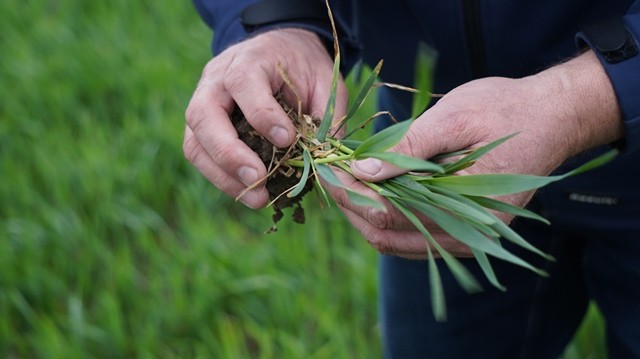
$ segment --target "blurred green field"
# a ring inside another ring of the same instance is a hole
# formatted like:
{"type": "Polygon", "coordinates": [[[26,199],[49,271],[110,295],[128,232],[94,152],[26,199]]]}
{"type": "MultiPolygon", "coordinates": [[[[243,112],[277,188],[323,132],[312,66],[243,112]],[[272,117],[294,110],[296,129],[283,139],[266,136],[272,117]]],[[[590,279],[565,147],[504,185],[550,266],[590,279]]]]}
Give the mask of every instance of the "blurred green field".
{"type": "MultiPolygon", "coordinates": [[[[308,210],[305,227],[283,221],[277,234],[262,234],[270,225],[270,211],[250,212],[215,190],[182,157],[183,113],[204,64],[209,58],[210,33],[188,2],[126,1],[0,1],[0,358],[380,358],[380,341],[376,315],[376,254],[342,218],[337,210],[308,210]]],[[[602,325],[595,311],[565,358],[602,358],[602,325]]],[[[305,199],[313,207],[315,197],[305,199]]]]}

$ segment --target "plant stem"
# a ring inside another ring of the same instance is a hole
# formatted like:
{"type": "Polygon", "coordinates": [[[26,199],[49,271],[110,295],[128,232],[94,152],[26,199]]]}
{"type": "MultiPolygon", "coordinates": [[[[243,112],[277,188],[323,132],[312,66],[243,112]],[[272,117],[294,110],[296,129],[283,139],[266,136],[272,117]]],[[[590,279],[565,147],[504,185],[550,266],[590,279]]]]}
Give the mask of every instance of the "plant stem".
{"type": "MultiPolygon", "coordinates": [[[[338,155],[322,158],[314,159],[313,163],[318,164],[326,164],[338,162],[352,159],[352,156],[349,154],[340,154],[342,155],[338,155]]],[[[304,166],[304,162],[299,160],[288,160],[287,163],[292,166],[295,167],[302,167],[304,166]]]]}
{"type": "Polygon", "coordinates": [[[349,154],[344,154],[342,155],[338,155],[330,156],[323,158],[316,159],[315,158],[314,163],[319,164],[327,163],[331,163],[339,161],[349,160],[353,157],[349,154]]]}
{"type": "MultiPolygon", "coordinates": [[[[332,155],[326,156],[328,157],[315,158],[313,162],[316,164],[324,164],[333,163],[338,161],[351,160],[354,151],[347,147],[343,145],[338,141],[331,138],[327,138],[326,141],[337,151],[332,155]]],[[[300,160],[288,160],[287,162],[290,166],[295,167],[304,167],[304,162],[300,160]]],[[[302,140],[298,140],[297,144],[304,150],[311,152],[306,144],[302,140]]],[[[312,139],[307,138],[308,142],[312,139]]]]}
{"type": "Polygon", "coordinates": [[[334,139],[330,138],[328,138],[327,141],[333,146],[337,148],[338,148],[338,150],[346,154],[350,154],[349,155],[353,154],[354,151],[351,149],[343,145],[338,141],[334,139]]]}

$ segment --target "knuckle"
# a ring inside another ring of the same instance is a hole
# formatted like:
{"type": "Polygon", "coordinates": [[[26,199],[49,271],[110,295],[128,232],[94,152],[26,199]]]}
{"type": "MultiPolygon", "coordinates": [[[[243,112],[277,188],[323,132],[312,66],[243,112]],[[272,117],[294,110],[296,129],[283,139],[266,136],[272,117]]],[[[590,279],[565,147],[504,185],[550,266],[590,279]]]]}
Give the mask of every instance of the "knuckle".
{"type": "Polygon", "coordinates": [[[201,79],[204,79],[209,77],[210,76],[215,75],[218,69],[217,63],[216,62],[214,58],[213,60],[209,61],[203,68],[201,75],[201,79]]]}
{"type": "Polygon", "coordinates": [[[349,209],[351,209],[350,203],[347,195],[346,191],[342,189],[338,189],[337,187],[330,185],[323,185],[323,187],[327,186],[326,187],[334,200],[338,206],[349,209]]]}
{"type": "Polygon", "coordinates": [[[378,236],[375,236],[371,238],[367,238],[369,243],[375,250],[384,255],[388,255],[396,253],[397,249],[392,237],[381,235],[378,236]]]}
{"type": "Polygon", "coordinates": [[[477,137],[482,137],[482,126],[479,126],[478,123],[473,123],[474,114],[467,111],[460,110],[452,113],[446,124],[448,133],[455,134],[459,139],[461,143],[469,143],[473,142],[473,139],[477,137]]]}
{"type": "Polygon", "coordinates": [[[233,66],[229,66],[228,70],[224,73],[223,80],[224,87],[230,92],[232,93],[241,91],[245,85],[244,86],[245,81],[244,76],[244,71],[240,71],[233,66]]]}
{"type": "Polygon", "coordinates": [[[392,228],[393,220],[390,213],[387,210],[386,212],[379,209],[373,208],[367,208],[365,212],[365,218],[370,224],[379,229],[388,229],[392,228]]]}
{"type": "Polygon", "coordinates": [[[257,127],[263,127],[267,128],[271,118],[273,117],[274,109],[269,107],[256,107],[247,110],[245,114],[247,118],[247,120],[251,122],[252,126],[257,127]]]}
{"type": "Polygon", "coordinates": [[[185,119],[186,121],[189,125],[195,121],[196,117],[196,111],[193,102],[186,107],[185,114],[184,113],[185,119]]]}
{"type": "Polygon", "coordinates": [[[450,130],[454,133],[460,134],[461,133],[465,133],[469,126],[469,117],[466,111],[455,111],[449,116],[447,123],[450,130]]]}
{"type": "Polygon", "coordinates": [[[205,156],[205,149],[195,135],[193,134],[185,136],[183,144],[183,152],[186,159],[191,163],[197,167],[201,161],[204,161],[203,156],[210,158],[215,163],[224,168],[233,167],[234,159],[237,158],[237,149],[227,143],[211,142],[208,149],[209,156],[205,156]]]}
{"type": "Polygon", "coordinates": [[[233,93],[242,91],[251,82],[248,74],[254,74],[257,65],[261,58],[260,56],[254,55],[252,49],[248,48],[241,53],[233,57],[226,68],[222,73],[222,82],[224,86],[228,91],[233,93]]]}
{"type": "Polygon", "coordinates": [[[214,162],[218,163],[221,167],[226,168],[233,167],[232,165],[237,157],[237,149],[233,146],[227,144],[217,143],[212,143],[212,150],[214,162]]]}
{"type": "Polygon", "coordinates": [[[204,116],[202,116],[203,113],[200,106],[199,107],[196,101],[197,100],[193,100],[189,105],[185,111],[185,119],[187,124],[192,131],[196,132],[199,127],[203,124],[204,116]]]}
{"type": "Polygon", "coordinates": [[[218,55],[214,57],[206,63],[202,70],[201,79],[206,79],[220,77],[218,76],[226,70],[229,66],[235,62],[239,51],[232,46],[218,55]]]}
{"type": "Polygon", "coordinates": [[[201,149],[197,142],[196,136],[186,136],[183,143],[183,152],[185,157],[190,163],[194,164],[198,161],[198,157],[199,157],[201,153],[201,149]]]}
{"type": "Polygon", "coordinates": [[[421,158],[422,141],[419,132],[414,130],[415,131],[408,131],[405,136],[403,140],[398,145],[397,150],[404,154],[412,157],[421,158]]]}
{"type": "Polygon", "coordinates": [[[236,55],[229,51],[214,57],[208,61],[205,65],[203,69],[203,73],[208,74],[214,74],[219,71],[225,62],[229,61],[233,61],[236,55]]]}

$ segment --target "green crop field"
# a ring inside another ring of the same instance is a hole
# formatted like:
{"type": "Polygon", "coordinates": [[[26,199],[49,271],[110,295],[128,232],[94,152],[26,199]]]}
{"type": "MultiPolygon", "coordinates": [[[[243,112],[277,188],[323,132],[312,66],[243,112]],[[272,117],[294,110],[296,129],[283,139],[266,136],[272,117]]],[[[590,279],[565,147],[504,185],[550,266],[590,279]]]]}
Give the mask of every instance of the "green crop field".
{"type": "MultiPolygon", "coordinates": [[[[284,220],[275,234],[263,234],[271,226],[269,210],[251,212],[215,190],[182,156],[183,113],[209,52],[210,34],[188,1],[125,1],[35,0],[0,2],[0,358],[380,358],[380,337],[376,313],[376,254],[344,220],[338,210],[316,208],[317,198],[308,195],[307,225],[301,226],[284,220]]],[[[596,311],[592,311],[577,340],[569,347],[566,358],[602,358],[602,325],[596,311]]]]}

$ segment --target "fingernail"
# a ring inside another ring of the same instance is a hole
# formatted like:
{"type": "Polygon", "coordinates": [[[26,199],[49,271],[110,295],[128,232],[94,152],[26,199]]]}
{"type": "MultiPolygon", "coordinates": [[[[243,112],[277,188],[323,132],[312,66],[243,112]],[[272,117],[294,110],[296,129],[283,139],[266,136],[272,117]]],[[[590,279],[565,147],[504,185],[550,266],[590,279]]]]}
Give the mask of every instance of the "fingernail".
{"type": "Polygon", "coordinates": [[[269,135],[271,139],[271,140],[276,146],[281,147],[285,147],[289,145],[290,143],[290,139],[289,132],[284,128],[280,126],[275,126],[269,131],[269,135]]]}
{"type": "Polygon", "coordinates": [[[380,172],[382,168],[382,164],[380,160],[373,158],[369,158],[364,160],[356,161],[354,165],[356,169],[372,177],[376,175],[380,172]]]}
{"type": "Polygon", "coordinates": [[[254,190],[248,192],[238,200],[246,206],[252,209],[256,209],[259,208],[258,202],[260,199],[260,194],[254,190]]]}
{"type": "Polygon", "coordinates": [[[238,169],[237,174],[238,177],[242,183],[246,186],[250,186],[257,182],[259,178],[258,177],[258,173],[256,169],[247,166],[243,166],[238,169]]]}

